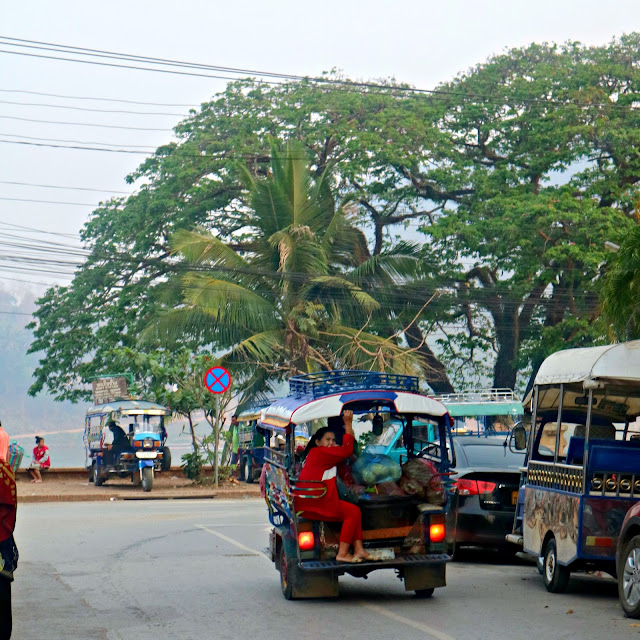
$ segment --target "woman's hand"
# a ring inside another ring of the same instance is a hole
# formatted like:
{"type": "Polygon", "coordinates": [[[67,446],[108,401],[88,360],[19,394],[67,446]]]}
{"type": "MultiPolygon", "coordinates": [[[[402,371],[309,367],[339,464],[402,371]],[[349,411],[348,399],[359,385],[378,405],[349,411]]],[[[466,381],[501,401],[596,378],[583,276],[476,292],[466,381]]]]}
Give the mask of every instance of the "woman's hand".
{"type": "Polygon", "coordinates": [[[353,436],[354,435],[353,428],[353,410],[345,410],[343,413],[343,419],[345,430],[345,432],[353,436]]]}

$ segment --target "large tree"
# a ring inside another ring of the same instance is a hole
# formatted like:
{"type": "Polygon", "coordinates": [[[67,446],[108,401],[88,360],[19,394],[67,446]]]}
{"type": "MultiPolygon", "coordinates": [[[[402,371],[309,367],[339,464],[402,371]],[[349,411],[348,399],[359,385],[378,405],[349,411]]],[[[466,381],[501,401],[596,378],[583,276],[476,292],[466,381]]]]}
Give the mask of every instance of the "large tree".
{"type": "Polygon", "coordinates": [[[98,208],[82,234],[91,256],[70,287],[50,290],[40,303],[32,349],[45,352],[31,392],[47,388],[60,397],[77,397],[80,382],[108,364],[112,347],[134,341],[158,304],[159,286],[181,266],[170,256],[169,238],[175,230],[202,227],[241,253],[250,247],[248,192],[242,175],[264,176],[270,168],[270,140],[298,139],[310,154],[317,176],[334,161],[339,197],[351,197],[371,254],[378,257],[398,241],[397,235],[424,233],[423,279],[390,299],[405,305],[391,311],[410,327],[404,336],[431,366],[427,380],[435,390],[448,391],[490,367],[494,385],[514,386],[518,373],[560,345],[588,344],[603,338],[597,318],[598,282],[605,238],[617,242],[630,226],[639,177],[638,76],[640,37],[633,33],[602,47],[534,45],[496,56],[427,95],[388,83],[379,87],[356,85],[333,75],[324,83],[305,81],[270,87],[253,81],[233,83],[176,127],[178,142],[161,148],[129,178],[142,184],[136,196],[98,208]],[[439,296],[412,321],[437,288],[439,296]]]}

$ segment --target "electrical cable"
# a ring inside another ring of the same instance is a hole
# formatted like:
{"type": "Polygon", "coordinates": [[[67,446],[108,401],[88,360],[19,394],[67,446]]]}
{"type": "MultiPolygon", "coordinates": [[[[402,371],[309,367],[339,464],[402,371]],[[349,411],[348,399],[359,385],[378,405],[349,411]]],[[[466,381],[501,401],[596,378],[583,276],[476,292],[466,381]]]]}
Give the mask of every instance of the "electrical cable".
{"type": "Polygon", "coordinates": [[[176,107],[193,108],[192,104],[159,103],[155,102],[138,101],[123,99],[82,96],[74,96],[33,91],[16,89],[0,89],[0,93],[17,93],[50,97],[78,100],[99,101],[132,104],[147,106],[176,107]]]}
{"type": "Polygon", "coordinates": [[[61,125],[94,127],[113,129],[147,131],[161,132],[166,133],[171,133],[172,129],[160,128],[156,128],[124,126],[95,123],[71,122],[57,121],[53,121],[37,119],[14,116],[0,115],[1,119],[17,120],[19,121],[61,125]]]}
{"type": "MultiPolygon", "coordinates": [[[[0,184],[24,186],[55,189],[83,191],[113,193],[121,195],[131,195],[131,192],[120,191],[109,189],[90,188],[86,187],[51,185],[35,183],[15,181],[0,180],[0,184]]],[[[0,133],[0,135],[5,135],[7,134],[0,133]]]]}
{"type": "Polygon", "coordinates": [[[59,105],[47,103],[31,103],[15,101],[0,100],[0,104],[16,105],[34,107],[40,107],[64,109],[87,112],[108,113],[113,113],[133,115],[156,116],[165,116],[184,117],[184,113],[150,112],[145,112],[125,110],[103,109],[84,107],[79,107],[67,105],[59,105]]]}

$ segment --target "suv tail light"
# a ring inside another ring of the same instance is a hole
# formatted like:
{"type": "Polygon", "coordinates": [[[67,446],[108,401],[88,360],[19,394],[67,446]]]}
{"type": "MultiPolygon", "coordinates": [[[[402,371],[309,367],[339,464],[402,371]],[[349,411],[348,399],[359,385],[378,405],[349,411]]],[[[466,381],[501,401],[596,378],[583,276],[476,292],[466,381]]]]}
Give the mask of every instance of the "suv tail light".
{"type": "Polygon", "coordinates": [[[465,496],[476,495],[492,493],[496,487],[496,483],[479,480],[459,479],[454,482],[460,496],[465,496]]]}

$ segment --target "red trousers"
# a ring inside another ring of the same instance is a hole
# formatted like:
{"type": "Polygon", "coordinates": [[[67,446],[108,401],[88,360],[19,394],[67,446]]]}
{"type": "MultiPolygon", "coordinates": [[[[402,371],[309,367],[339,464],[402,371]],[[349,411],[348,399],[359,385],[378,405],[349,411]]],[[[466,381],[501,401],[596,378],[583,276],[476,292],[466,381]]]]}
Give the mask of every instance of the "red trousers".
{"type": "Polygon", "coordinates": [[[331,516],[324,514],[319,514],[312,511],[305,510],[302,514],[304,518],[312,520],[317,520],[333,522],[343,522],[339,538],[340,542],[344,542],[351,544],[357,540],[362,540],[361,509],[355,505],[346,501],[338,500],[335,515],[331,516]]]}

